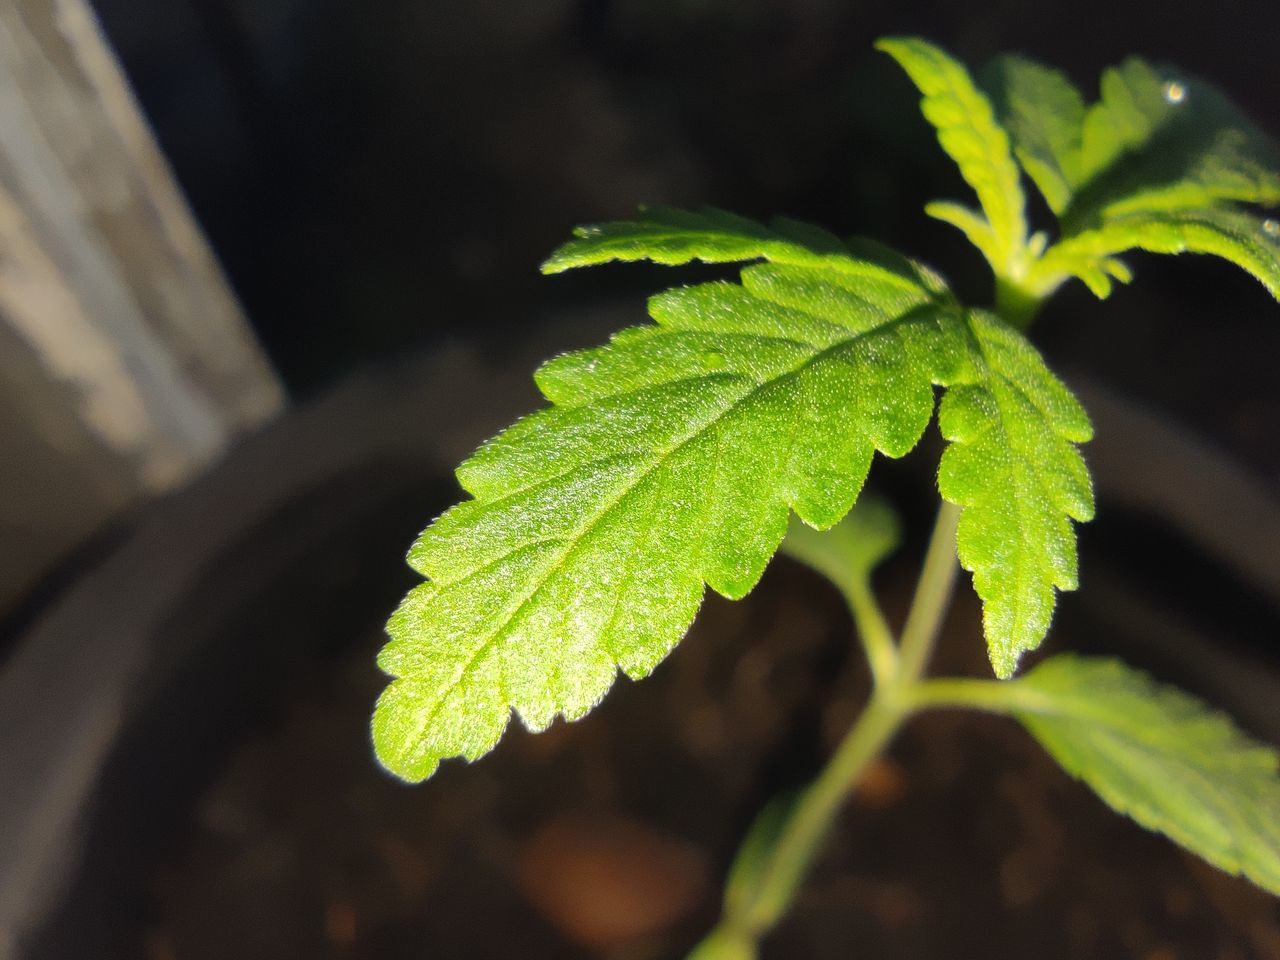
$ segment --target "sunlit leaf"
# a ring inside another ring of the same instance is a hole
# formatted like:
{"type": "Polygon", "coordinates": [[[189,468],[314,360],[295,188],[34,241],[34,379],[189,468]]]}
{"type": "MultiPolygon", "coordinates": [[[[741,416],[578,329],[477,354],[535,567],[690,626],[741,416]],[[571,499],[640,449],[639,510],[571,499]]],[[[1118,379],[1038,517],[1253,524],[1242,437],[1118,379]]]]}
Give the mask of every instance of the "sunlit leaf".
{"type": "Polygon", "coordinates": [[[1242,875],[1271,892],[1280,894],[1280,759],[1276,751],[1245,736],[1226,716],[1193,697],[1114,660],[1057,655],[1013,682],[1024,689],[1018,698],[1028,706],[1016,714],[1065,770],[1089,785],[1106,803],[1149,829],[1160,832],[1227,872],[1242,875]]]}

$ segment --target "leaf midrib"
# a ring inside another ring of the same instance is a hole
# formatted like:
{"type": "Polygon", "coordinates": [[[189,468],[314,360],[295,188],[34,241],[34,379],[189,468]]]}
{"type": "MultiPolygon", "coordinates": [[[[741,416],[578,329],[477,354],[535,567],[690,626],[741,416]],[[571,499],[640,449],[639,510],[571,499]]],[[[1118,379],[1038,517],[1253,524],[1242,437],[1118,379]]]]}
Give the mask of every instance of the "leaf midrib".
{"type": "MultiPolygon", "coordinates": [[[[559,557],[549,563],[541,577],[503,620],[459,667],[457,678],[440,692],[434,705],[422,723],[424,728],[432,723],[448,698],[464,680],[477,659],[489,650],[503,632],[517,619],[557,572],[561,570],[599,524],[674,455],[720,423],[734,409],[761,391],[799,373],[863,340],[880,335],[905,323],[919,321],[928,313],[916,308],[877,327],[857,333],[845,340],[818,351],[793,368],[775,377],[757,384],[749,391],[730,403],[723,411],[660,454],[649,469],[639,476],[585,522],[572,538],[562,537],[568,546],[559,557]]],[[[505,679],[500,665],[499,673],[505,701],[505,679]]]]}
{"type": "MultiPolygon", "coordinates": [[[[993,398],[998,421],[997,428],[1004,437],[1004,447],[1008,450],[1014,449],[1006,422],[1006,415],[999,388],[1000,382],[1016,390],[1020,387],[1001,373],[993,360],[986,341],[970,316],[969,325],[972,338],[976,342],[986,374],[987,387],[993,398]]],[[[1026,574],[1025,496],[1021,483],[1013,483],[1012,487],[1016,508],[1014,516],[1016,526],[1019,562],[1018,588],[1015,592],[1013,629],[1024,632],[1024,596],[1028,583],[1034,585],[1034,579],[1026,574]]],[[[1011,480],[1021,480],[1026,478],[1022,468],[1024,457],[1009,457],[1011,480]]],[[[1021,637],[1009,637],[1015,649],[1009,651],[1015,662],[1025,647],[1021,637]]],[[[1033,409],[1039,411],[1039,407],[1027,398],[1033,409]]]]}
{"type": "MultiPolygon", "coordinates": [[[[614,401],[634,397],[647,391],[662,390],[716,380],[737,379],[752,381],[752,377],[746,373],[720,370],[693,375],[595,396],[582,403],[556,403],[551,409],[575,410],[604,401],[614,401]]],[[[495,497],[484,497],[483,502],[486,507],[499,507],[523,495],[542,489],[566,478],[575,472],[610,460],[623,459],[634,456],[634,452],[613,453],[572,465],[552,476],[541,476],[522,486],[510,489],[495,497]]],[[[844,337],[826,346],[802,339],[764,334],[732,334],[741,337],[772,342],[820,352],[853,342],[854,338],[844,337]]],[[[672,334],[703,332],[658,326],[653,329],[672,334]]],[[[899,319],[899,316],[871,329],[862,331],[860,335],[874,333],[899,319]]],[[[792,371],[788,370],[779,376],[759,382],[758,385],[768,385],[792,371]]]]}
{"type": "MultiPolygon", "coordinates": [[[[994,175],[994,182],[985,186],[971,182],[961,169],[962,176],[974,190],[993,233],[993,237],[1001,247],[1001,255],[1005,259],[1023,241],[1019,234],[1020,206],[1022,202],[1017,166],[1010,153],[1007,157],[1008,164],[1012,169],[1012,182],[1009,177],[1010,170],[1004,169],[1006,157],[992,150],[988,137],[974,120],[975,110],[965,88],[955,84],[950,70],[944,68],[945,95],[956,101],[964,120],[948,129],[965,128],[980,143],[979,154],[982,161],[994,175]],[[990,216],[994,209],[999,215],[999,224],[990,216]],[[1010,181],[1014,185],[1012,190],[1006,189],[1010,181]]],[[[997,133],[1004,133],[993,111],[988,104],[990,123],[997,133]]]]}

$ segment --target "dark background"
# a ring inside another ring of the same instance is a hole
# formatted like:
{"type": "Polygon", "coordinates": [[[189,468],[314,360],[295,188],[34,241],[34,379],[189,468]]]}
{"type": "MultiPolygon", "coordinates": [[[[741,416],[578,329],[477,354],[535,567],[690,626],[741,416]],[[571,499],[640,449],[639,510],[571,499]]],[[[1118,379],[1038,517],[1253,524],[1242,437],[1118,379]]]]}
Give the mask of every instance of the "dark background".
{"type": "MultiPolygon", "coordinates": [[[[1219,2],[953,3],[859,3],[840,0],[382,0],[362,4],[312,0],[99,0],[98,9],[155,130],[270,354],[296,394],[311,394],[358,364],[450,336],[533,336],[535,321],[596,290],[651,289],[664,279],[642,269],[542,281],[535,266],[577,223],[627,215],[640,203],[714,204],[760,218],[782,213],[891,241],[935,264],[976,299],[986,296],[980,262],[951,229],[928,222],[920,209],[927,199],[968,195],[917,112],[915,94],[895,66],[870,44],[890,32],[920,32],[975,65],[998,52],[1015,49],[1063,68],[1091,95],[1100,70],[1134,52],[1216,80],[1267,129],[1280,130],[1280,11],[1268,0],[1219,2]]],[[[1175,345],[1177,325],[1225,324],[1241,337],[1274,330],[1262,293],[1214,266],[1139,264],[1148,292],[1172,276],[1187,316],[1161,299],[1161,325],[1126,362],[1138,367],[1175,345]]],[[[1128,326],[1156,294],[1123,291],[1103,310],[1074,290],[1043,326],[1054,348],[1085,315],[1105,317],[1103,331],[1128,326]]],[[[1260,379],[1241,376],[1231,387],[1262,392],[1260,379]]],[[[1078,325],[1080,342],[1093,343],[1095,328],[1078,325]]]]}

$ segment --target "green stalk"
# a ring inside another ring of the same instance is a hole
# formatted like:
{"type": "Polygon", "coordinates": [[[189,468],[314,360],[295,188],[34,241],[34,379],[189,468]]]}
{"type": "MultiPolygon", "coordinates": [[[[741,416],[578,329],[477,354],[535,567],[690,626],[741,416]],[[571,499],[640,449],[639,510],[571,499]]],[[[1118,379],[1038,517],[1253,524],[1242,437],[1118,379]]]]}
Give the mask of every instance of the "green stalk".
{"type": "Polygon", "coordinates": [[[831,826],[868,764],[877,757],[897,731],[909,710],[905,703],[893,702],[878,694],[873,697],[818,778],[801,796],[784,825],[758,876],[752,895],[742,900],[739,915],[726,917],[722,924],[756,941],[777,923],[786,912],[831,826]]]}
{"type": "Polygon", "coordinates": [[[1037,691],[1014,682],[961,677],[947,677],[924,680],[913,686],[906,694],[913,710],[936,709],[967,709],[1004,715],[1054,711],[1055,704],[1037,691]]]}
{"type": "MultiPolygon", "coordinates": [[[[957,570],[955,538],[960,509],[944,502],[938,516],[897,655],[883,662],[872,697],[817,779],[803,793],[778,824],[757,824],[742,851],[727,892],[722,920],[691,954],[688,960],[752,960],[757,954],[758,941],[785,915],[823,840],[869,764],[878,757],[918,705],[912,695],[928,662],[951,595],[957,570]],[[764,831],[769,836],[762,842],[758,835],[764,831]]],[[[875,612],[886,637],[889,631],[872,599],[863,611],[853,610],[861,632],[865,625],[867,610],[875,612]]],[[[868,653],[872,656],[878,642],[863,634],[868,653]]],[[[776,809],[765,812],[770,821],[778,816],[776,809]]]]}
{"type": "Polygon", "coordinates": [[[899,690],[915,683],[923,673],[931,656],[938,632],[951,598],[958,569],[956,538],[961,508],[944,500],[937,516],[919,581],[903,631],[895,680],[899,690]]]}
{"type": "Polygon", "coordinates": [[[1018,282],[997,274],[995,282],[995,312],[1010,325],[1024,332],[1033,322],[1039,311],[1044,299],[1018,282]]]}
{"type": "Polygon", "coordinates": [[[849,577],[841,589],[853,616],[855,629],[864,649],[875,683],[879,686],[889,681],[898,667],[898,653],[893,634],[871,589],[868,578],[864,576],[849,577]]]}

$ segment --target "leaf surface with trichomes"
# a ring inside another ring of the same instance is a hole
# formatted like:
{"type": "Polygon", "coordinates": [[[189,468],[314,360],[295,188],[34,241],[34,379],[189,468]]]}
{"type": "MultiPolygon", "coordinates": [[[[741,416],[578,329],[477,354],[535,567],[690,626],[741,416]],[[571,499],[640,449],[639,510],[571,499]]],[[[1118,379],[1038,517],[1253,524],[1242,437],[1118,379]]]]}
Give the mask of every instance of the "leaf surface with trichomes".
{"type": "Polygon", "coordinates": [[[984,629],[996,675],[1010,677],[1021,654],[1038,646],[1047,631],[1056,600],[1056,589],[1073,590],[1077,587],[1076,539],[1070,520],[1091,520],[1094,507],[1089,472],[1075,445],[1089,440],[1093,432],[1089,418],[1069,389],[1049,370],[1038,352],[1025,338],[989,313],[974,310],[965,315],[974,370],[970,381],[947,390],[939,414],[940,430],[950,442],[939,467],[939,488],[944,498],[963,507],[957,534],[960,563],[973,573],[975,588],[984,601],[984,629]]]}
{"type": "Polygon", "coordinates": [[[1244,876],[1273,893],[1280,894],[1280,758],[1275,749],[1248,738],[1225,716],[1192,696],[1111,659],[1060,655],[1045,661],[1014,682],[1019,687],[1017,716],[1062,767],[1088,785],[1109,805],[1149,829],[1159,831],[1224,871],[1244,876]]]}
{"type": "Polygon", "coordinates": [[[933,414],[933,384],[951,381],[970,362],[962,312],[935,280],[880,248],[863,257],[788,223],[767,228],[714,212],[677,216],[665,211],[626,225],[589,229],[550,259],[547,270],[616,259],[765,259],[740,271],[740,282],[711,282],[658,294],[648,304],[654,325],[624,329],[607,346],[563,356],[543,366],[535,378],[551,406],[524,419],[487,444],[457,470],[470,499],[448,511],[422,534],[408,560],[428,580],[408,595],[387,626],[391,637],[378,662],[395,678],[380,700],[374,719],[374,742],[385,766],[408,780],[427,778],[445,756],[479,757],[498,741],[513,710],[535,731],[559,715],[576,720],[600,701],[620,669],[633,678],[649,674],[688,629],[707,585],[729,598],[741,597],[756,583],[787,529],[789,509],[813,526],[829,527],[850,511],[876,450],[899,457],[914,447],[933,414]],[[800,245],[798,235],[816,237],[815,246],[800,245]]]}
{"type": "Polygon", "coordinates": [[[921,109],[927,120],[937,129],[939,143],[957,165],[962,176],[976,194],[981,207],[980,213],[954,203],[930,203],[927,212],[960,228],[1000,274],[1016,272],[1028,239],[1019,169],[1013,158],[1008,132],[997,122],[990,102],[974,82],[964,65],[936,46],[916,37],[893,37],[880,40],[876,47],[894,57],[922,94],[921,109]]]}

